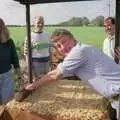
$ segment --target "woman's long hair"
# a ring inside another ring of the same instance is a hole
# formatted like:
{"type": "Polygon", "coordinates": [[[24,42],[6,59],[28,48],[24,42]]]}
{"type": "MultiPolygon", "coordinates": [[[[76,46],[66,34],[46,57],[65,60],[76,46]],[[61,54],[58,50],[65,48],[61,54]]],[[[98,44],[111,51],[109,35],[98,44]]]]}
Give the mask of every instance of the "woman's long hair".
{"type": "Polygon", "coordinates": [[[7,42],[10,38],[9,31],[6,26],[3,20],[0,18],[0,42],[3,43],[7,42]]]}

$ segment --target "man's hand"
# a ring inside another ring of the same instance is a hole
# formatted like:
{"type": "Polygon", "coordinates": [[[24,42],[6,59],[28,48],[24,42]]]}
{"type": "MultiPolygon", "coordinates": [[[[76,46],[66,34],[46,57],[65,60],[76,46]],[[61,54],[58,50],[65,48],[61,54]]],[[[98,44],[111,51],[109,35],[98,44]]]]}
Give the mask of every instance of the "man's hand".
{"type": "Polygon", "coordinates": [[[24,86],[25,90],[32,91],[36,90],[37,89],[35,85],[33,84],[35,83],[30,83],[32,84],[28,84],[24,86]]]}
{"type": "Polygon", "coordinates": [[[40,78],[39,77],[35,79],[38,79],[36,80],[31,84],[27,84],[24,88],[29,91],[31,90],[35,90],[41,86],[47,84],[48,84],[57,80],[60,79],[61,75],[59,68],[56,68],[56,69],[47,73],[47,74],[40,78]]]}

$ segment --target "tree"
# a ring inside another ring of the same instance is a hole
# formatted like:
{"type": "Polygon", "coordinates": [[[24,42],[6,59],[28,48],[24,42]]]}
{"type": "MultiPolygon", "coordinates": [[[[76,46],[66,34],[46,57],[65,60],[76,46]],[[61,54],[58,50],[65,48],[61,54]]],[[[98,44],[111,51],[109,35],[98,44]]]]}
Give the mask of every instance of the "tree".
{"type": "Polygon", "coordinates": [[[87,17],[83,17],[82,20],[82,25],[84,26],[88,26],[89,22],[89,19],[87,17]]]}
{"type": "Polygon", "coordinates": [[[63,25],[66,26],[64,25],[69,26],[82,26],[82,18],[78,17],[73,17],[67,21],[57,24],[59,25],[63,25]]]}
{"type": "Polygon", "coordinates": [[[104,16],[98,16],[90,22],[92,23],[92,24],[96,26],[103,26],[104,24],[104,16]]]}

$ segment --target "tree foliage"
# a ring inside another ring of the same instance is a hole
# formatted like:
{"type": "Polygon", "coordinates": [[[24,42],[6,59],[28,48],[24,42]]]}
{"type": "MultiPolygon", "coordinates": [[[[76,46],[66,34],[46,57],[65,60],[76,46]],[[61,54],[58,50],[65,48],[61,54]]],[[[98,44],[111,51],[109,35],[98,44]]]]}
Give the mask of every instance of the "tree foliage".
{"type": "Polygon", "coordinates": [[[87,17],[73,17],[67,21],[63,22],[62,22],[56,25],[65,26],[90,26],[88,25],[97,26],[103,26],[104,24],[104,16],[97,16],[96,18],[90,21],[87,17]]]}
{"type": "Polygon", "coordinates": [[[83,26],[85,24],[87,26],[87,22],[89,22],[89,19],[85,17],[84,18],[81,18],[81,17],[73,17],[67,21],[60,23],[58,25],[61,25],[61,26],[64,25],[64,26],[83,26]],[[83,22],[84,19],[86,20],[85,22],[83,22]],[[88,21],[86,22],[86,21],[88,21]]]}
{"type": "Polygon", "coordinates": [[[92,24],[96,26],[103,26],[104,24],[104,16],[97,16],[96,18],[91,21],[91,25],[92,24]]]}

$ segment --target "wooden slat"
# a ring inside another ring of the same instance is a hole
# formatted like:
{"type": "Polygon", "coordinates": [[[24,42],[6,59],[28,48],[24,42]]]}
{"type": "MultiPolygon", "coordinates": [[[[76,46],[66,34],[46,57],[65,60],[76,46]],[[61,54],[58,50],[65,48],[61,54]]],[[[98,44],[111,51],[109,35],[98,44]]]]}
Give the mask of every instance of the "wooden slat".
{"type": "MultiPolygon", "coordinates": [[[[50,3],[63,2],[71,2],[84,1],[96,1],[94,0],[13,0],[19,2],[22,4],[35,4],[46,3],[50,3]]],[[[96,0],[98,1],[100,0],[96,0]]]]}

